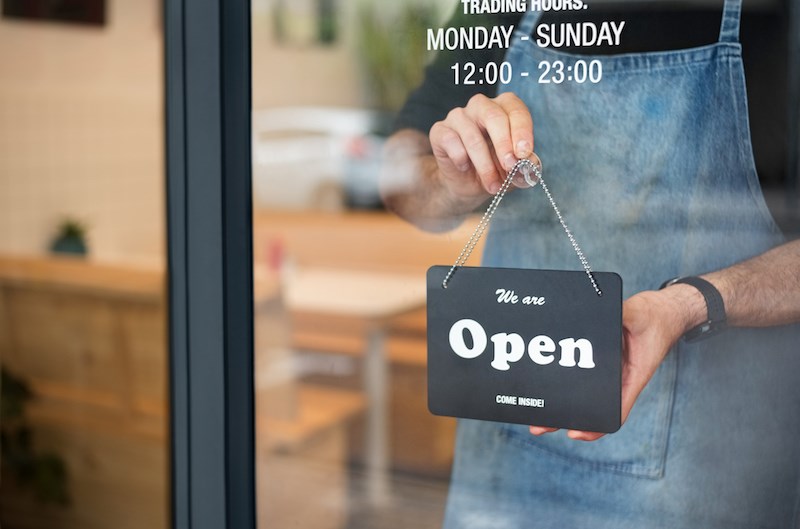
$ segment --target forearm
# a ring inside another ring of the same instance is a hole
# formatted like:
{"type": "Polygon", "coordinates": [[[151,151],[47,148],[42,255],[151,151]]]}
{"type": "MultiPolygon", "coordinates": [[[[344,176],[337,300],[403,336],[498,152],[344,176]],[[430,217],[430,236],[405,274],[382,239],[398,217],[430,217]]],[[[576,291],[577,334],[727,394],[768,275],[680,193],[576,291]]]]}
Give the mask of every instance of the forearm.
{"type": "Polygon", "coordinates": [[[485,199],[466,198],[458,197],[442,185],[440,173],[427,136],[418,131],[407,129],[396,133],[387,141],[384,152],[380,181],[380,190],[383,201],[387,208],[399,216],[427,231],[446,231],[459,225],[467,215],[476,209],[485,199]]]}
{"type": "Polygon", "coordinates": [[[735,326],[762,327],[800,322],[800,239],[777,247],[763,254],[723,270],[708,274],[703,277],[714,284],[723,296],[729,323],[735,326]]]}
{"type": "MultiPolygon", "coordinates": [[[[800,239],[777,247],[765,253],[727,268],[700,276],[715,285],[722,295],[729,325],[744,327],[765,327],[800,322],[800,239]]],[[[678,284],[667,288],[664,292],[681,305],[685,319],[684,323],[685,331],[706,321],[707,313],[702,295],[691,286],[678,284]]]]}

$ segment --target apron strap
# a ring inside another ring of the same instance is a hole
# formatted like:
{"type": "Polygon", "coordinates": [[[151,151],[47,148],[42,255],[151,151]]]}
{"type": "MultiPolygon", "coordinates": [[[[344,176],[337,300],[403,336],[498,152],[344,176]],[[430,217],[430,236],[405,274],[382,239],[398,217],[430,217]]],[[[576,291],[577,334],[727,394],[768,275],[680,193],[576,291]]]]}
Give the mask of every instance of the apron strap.
{"type": "Polygon", "coordinates": [[[738,43],[739,41],[742,0],[724,0],[724,6],[720,31],[719,42],[730,43],[738,43]]]}
{"type": "Polygon", "coordinates": [[[519,22],[518,29],[525,35],[531,36],[541,16],[542,12],[540,11],[527,11],[521,18],[519,22]]]}

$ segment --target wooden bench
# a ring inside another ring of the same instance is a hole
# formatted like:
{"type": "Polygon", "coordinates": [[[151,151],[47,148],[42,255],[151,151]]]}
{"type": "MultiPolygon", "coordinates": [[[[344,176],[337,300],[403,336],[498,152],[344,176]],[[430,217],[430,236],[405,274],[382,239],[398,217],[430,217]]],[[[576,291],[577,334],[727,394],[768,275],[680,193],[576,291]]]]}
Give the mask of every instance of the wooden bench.
{"type": "MultiPolygon", "coordinates": [[[[68,508],[39,504],[4,475],[1,503],[3,522],[19,529],[53,527],[68,529],[168,528],[169,499],[166,310],[164,273],[159,269],[145,270],[60,258],[24,258],[0,257],[0,353],[6,368],[29,383],[36,397],[25,410],[38,449],[55,453],[65,461],[69,475],[68,489],[72,502],[68,508]]],[[[365,411],[363,395],[349,391],[298,384],[289,379],[275,388],[265,388],[255,399],[274,403],[257,411],[258,475],[262,477],[258,513],[268,513],[269,521],[302,517],[310,527],[337,529],[345,522],[347,505],[347,428],[365,411]],[[320,504],[297,512],[297,499],[306,494],[329,495],[338,509],[333,511],[320,504]]],[[[258,281],[256,298],[265,304],[275,293],[275,282],[258,281]]],[[[279,334],[264,307],[257,303],[256,324],[271,326],[270,336],[279,334]]],[[[260,357],[256,365],[268,369],[276,357],[260,357]]]]}

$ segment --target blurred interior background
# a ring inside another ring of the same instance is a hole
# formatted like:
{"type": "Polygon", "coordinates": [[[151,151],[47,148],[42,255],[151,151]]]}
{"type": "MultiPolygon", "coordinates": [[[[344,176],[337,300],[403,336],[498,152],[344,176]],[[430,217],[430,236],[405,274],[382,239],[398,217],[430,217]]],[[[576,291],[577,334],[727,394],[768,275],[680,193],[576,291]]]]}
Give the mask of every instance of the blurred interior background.
{"type": "MultiPolygon", "coordinates": [[[[448,235],[423,234],[383,210],[376,192],[381,149],[397,109],[420,79],[426,62],[425,29],[444,23],[458,1],[252,0],[253,154],[258,508],[260,527],[367,528],[440,527],[453,451],[455,420],[431,416],[426,408],[424,278],[427,266],[452,262],[471,232],[475,219],[448,235]]],[[[0,353],[2,361],[2,455],[0,459],[0,525],[10,529],[168,527],[169,515],[163,57],[162,0],[3,0],[0,21],[0,353]]],[[[750,92],[785,103],[752,114],[753,127],[773,128],[777,138],[755,147],[765,153],[760,169],[773,212],[787,232],[797,233],[796,176],[787,174],[787,159],[796,154],[786,139],[788,89],[754,84],[750,92]]],[[[786,2],[763,0],[752,10],[750,31],[759,35],[766,73],[752,75],[754,80],[787,71],[786,2]]]]}

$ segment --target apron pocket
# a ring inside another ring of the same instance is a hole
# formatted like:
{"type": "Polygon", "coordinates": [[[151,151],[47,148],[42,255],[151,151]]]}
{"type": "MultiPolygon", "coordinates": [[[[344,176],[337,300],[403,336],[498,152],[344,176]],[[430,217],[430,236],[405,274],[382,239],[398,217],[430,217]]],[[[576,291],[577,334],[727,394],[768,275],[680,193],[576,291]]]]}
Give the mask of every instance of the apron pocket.
{"type": "Polygon", "coordinates": [[[592,442],[570,440],[563,431],[537,437],[530,434],[526,425],[503,425],[501,434],[511,442],[519,444],[574,464],[586,465],[594,469],[645,478],[656,479],[663,478],[674,397],[677,368],[677,356],[674,350],[666,358],[637,401],[628,419],[619,431],[592,442]]]}

